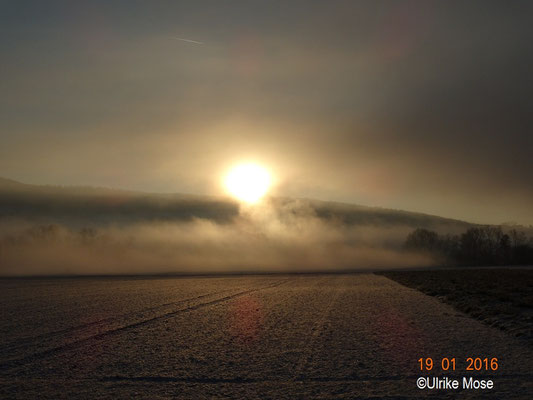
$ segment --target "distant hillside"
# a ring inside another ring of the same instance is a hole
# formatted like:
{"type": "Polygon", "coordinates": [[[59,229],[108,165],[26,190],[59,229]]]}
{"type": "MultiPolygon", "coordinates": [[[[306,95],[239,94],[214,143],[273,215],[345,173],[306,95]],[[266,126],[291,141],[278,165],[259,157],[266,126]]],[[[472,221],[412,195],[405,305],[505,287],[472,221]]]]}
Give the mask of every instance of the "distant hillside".
{"type": "Polygon", "coordinates": [[[67,224],[92,224],[127,223],[146,220],[189,220],[193,218],[203,218],[213,220],[221,223],[230,220],[239,213],[237,203],[210,197],[174,194],[157,194],[102,188],[28,185],[4,179],[0,179],[0,218],[11,217],[35,219],[60,222],[67,224]]]}
{"type": "Polygon", "coordinates": [[[338,219],[348,225],[368,225],[391,226],[398,225],[416,227],[423,227],[429,229],[435,229],[444,228],[454,230],[462,230],[475,224],[473,224],[463,221],[431,215],[400,210],[390,209],[375,207],[369,207],[349,204],[330,202],[319,202],[313,201],[314,208],[318,216],[327,219],[338,219]]]}
{"type": "MultiPolygon", "coordinates": [[[[236,202],[223,198],[177,194],[160,194],[101,188],[28,185],[0,177],[0,218],[11,217],[63,223],[69,225],[123,224],[146,221],[184,221],[196,218],[208,219],[218,223],[228,223],[239,214],[239,206],[236,202]]],[[[467,222],[419,213],[314,200],[303,199],[273,198],[274,207],[286,207],[291,204],[294,213],[309,212],[322,219],[336,221],[340,224],[388,227],[401,226],[461,231],[472,225],[467,222]]]]}
{"type": "Polygon", "coordinates": [[[21,187],[26,185],[25,184],[12,180],[0,177],[0,189],[4,187],[13,186],[17,186],[21,187]]]}

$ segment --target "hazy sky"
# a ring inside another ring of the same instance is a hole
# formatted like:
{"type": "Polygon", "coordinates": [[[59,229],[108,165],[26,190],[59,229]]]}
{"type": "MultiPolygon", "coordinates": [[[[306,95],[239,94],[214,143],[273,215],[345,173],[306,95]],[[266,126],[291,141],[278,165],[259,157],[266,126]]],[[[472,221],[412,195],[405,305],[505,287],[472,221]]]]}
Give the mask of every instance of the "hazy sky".
{"type": "Polygon", "coordinates": [[[220,193],[220,177],[229,166],[242,160],[255,160],[272,169],[277,179],[276,194],[334,200],[419,211],[477,222],[501,223],[509,220],[533,225],[533,45],[533,2],[420,1],[416,2],[382,1],[120,1],[54,2],[2,1],[0,16],[0,176],[31,183],[91,185],[169,192],[220,193]]]}

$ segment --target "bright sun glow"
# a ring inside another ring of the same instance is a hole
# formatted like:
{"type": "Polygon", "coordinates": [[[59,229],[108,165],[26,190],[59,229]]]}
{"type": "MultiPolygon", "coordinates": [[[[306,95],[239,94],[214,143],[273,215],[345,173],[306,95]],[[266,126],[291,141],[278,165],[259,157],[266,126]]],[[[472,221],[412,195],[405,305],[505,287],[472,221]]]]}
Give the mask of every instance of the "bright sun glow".
{"type": "Polygon", "coordinates": [[[225,179],[225,186],[229,193],[242,201],[249,203],[254,203],[261,199],[265,195],[269,188],[271,183],[270,175],[266,169],[261,166],[256,164],[249,163],[247,164],[241,164],[234,167],[230,170],[225,179]]]}

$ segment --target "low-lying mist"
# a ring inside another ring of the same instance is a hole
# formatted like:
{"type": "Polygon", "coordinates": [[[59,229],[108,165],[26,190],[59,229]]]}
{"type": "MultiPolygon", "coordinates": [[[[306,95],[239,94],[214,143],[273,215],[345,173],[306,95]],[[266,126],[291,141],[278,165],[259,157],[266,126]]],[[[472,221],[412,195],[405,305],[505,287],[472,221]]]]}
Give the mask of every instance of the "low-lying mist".
{"type": "Polygon", "coordinates": [[[326,271],[401,267],[430,265],[434,263],[430,255],[410,253],[401,248],[406,236],[413,228],[407,225],[391,225],[349,224],[341,219],[320,217],[309,202],[295,200],[278,203],[267,203],[254,207],[243,207],[231,221],[222,223],[210,219],[196,218],[185,221],[137,221],[130,224],[111,224],[78,228],[62,223],[39,223],[27,218],[4,218],[0,220],[0,273],[5,276],[26,275],[52,275],[131,274],[265,272],[326,271]]]}

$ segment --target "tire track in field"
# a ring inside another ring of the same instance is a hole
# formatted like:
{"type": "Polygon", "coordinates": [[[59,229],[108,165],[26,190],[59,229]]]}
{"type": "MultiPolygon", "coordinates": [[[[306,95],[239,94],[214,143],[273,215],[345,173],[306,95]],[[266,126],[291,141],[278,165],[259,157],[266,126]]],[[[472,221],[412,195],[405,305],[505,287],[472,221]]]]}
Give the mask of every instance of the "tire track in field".
{"type": "MultiPolygon", "coordinates": [[[[329,297],[329,301],[320,314],[319,313],[313,325],[308,336],[307,334],[302,343],[303,347],[302,353],[297,362],[294,368],[294,374],[292,380],[297,381],[305,380],[303,373],[308,363],[311,362],[318,337],[323,330],[325,325],[332,310],[340,295],[340,292],[345,290],[343,289],[339,289],[334,286],[332,290],[334,293],[329,297]]],[[[337,276],[334,282],[339,279],[337,276]]]]}
{"type": "MultiPolygon", "coordinates": [[[[128,330],[133,329],[158,321],[164,321],[180,314],[189,312],[206,307],[213,306],[243,296],[259,291],[276,287],[288,282],[291,279],[285,279],[268,285],[242,291],[216,299],[191,305],[175,310],[114,328],[105,330],[89,336],[53,347],[45,350],[34,352],[33,354],[23,357],[0,362],[0,371],[4,371],[23,366],[32,362],[75,348],[92,340],[98,340],[121,333],[128,330]]],[[[189,302],[204,298],[214,294],[199,296],[190,300],[185,300],[182,302],[189,302]]],[[[218,294],[223,293],[224,291],[215,293],[218,294]]]]}
{"type": "Polygon", "coordinates": [[[91,336],[95,334],[94,329],[99,333],[105,330],[109,330],[109,325],[124,323],[128,319],[137,316],[143,317],[144,314],[156,311],[209,297],[211,297],[233,290],[228,289],[215,292],[167,303],[130,312],[78,325],[55,331],[27,337],[13,341],[2,347],[3,356],[10,353],[14,353],[19,350],[38,344],[43,348],[43,342],[49,342],[62,337],[60,336],[65,336],[77,334],[76,340],[82,339],[84,335],[91,336]]]}

